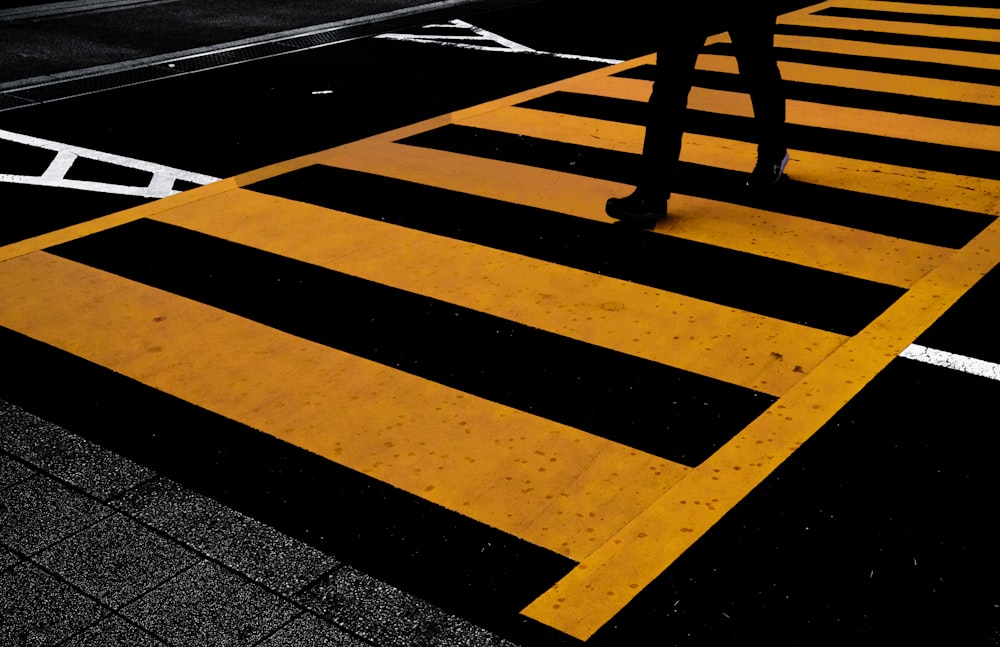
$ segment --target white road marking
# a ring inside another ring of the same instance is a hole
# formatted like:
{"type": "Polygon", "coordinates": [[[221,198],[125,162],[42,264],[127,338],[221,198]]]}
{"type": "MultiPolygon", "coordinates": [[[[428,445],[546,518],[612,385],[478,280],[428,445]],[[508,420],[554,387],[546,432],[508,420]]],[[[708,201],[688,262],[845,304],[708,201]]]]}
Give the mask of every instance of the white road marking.
{"type": "Polygon", "coordinates": [[[212,183],[220,178],[181,170],[150,162],[20,134],[0,129],[0,139],[6,140],[55,152],[54,157],[44,172],[38,176],[18,175],[0,172],[0,182],[54,187],[150,198],[160,198],[179,193],[174,188],[175,181],[179,180],[200,185],[212,183]],[[79,157],[150,173],[152,178],[146,186],[128,186],[101,182],[74,180],[65,177],[79,157]]]}
{"type": "Polygon", "coordinates": [[[1000,380],[1000,365],[982,360],[952,353],[915,344],[912,344],[901,353],[901,357],[959,371],[978,376],[996,380],[1000,380]]]}
{"type": "Polygon", "coordinates": [[[389,33],[376,36],[376,38],[418,43],[442,45],[482,51],[514,53],[524,53],[591,62],[614,64],[623,62],[622,60],[538,50],[505,38],[497,34],[475,26],[462,20],[456,19],[448,23],[425,25],[422,30],[455,30],[455,33],[389,33]]]}
{"type": "Polygon", "coordinates": [[[59,150],[53,160],[42,175],[40,179],[46,182],[55,182],[64,179],[73,164],[78,158],[77,154],[67,150],[59,150]]]}

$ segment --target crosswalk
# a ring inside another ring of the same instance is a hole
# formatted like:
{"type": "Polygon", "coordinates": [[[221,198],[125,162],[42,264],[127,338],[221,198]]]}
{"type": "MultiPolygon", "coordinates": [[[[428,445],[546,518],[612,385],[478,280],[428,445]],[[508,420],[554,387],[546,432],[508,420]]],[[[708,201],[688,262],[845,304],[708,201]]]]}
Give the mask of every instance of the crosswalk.
{"type": "Polygon", "coordinates": [[[572,560],[577,566],[522,611],[524,615],[576,638],[588,640],[1000,260],[1000,9],[860,0],[833,0],[780,17],[777,41],[790,91],[791,181],[766,200],[739,190],[754,157],[748,137],[751,112],[724,35],[713,37],[700,58],[672,216],[646,231],[616,225],[602,213],[606,197],[628,192],[642,138],[642,107],[649,94],[653,55],[633,60],[198,189],[8,250],[0,263],[0,303],[0,324],[572,560]]]}

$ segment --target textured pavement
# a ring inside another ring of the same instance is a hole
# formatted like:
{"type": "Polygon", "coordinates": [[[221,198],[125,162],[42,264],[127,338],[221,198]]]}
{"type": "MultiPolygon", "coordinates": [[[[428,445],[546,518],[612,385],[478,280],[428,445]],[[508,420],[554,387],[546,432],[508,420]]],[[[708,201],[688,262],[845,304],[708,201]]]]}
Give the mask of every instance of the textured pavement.
{"type": "Polygon", "coordinates": [[[61,645],[69,647],[128,646],[372,646],[454,645],[471,646],[510,645],[506,641],[372,578],[304,544],[10,404],[0,400],[0,645],[7,647],[61,645]]]}

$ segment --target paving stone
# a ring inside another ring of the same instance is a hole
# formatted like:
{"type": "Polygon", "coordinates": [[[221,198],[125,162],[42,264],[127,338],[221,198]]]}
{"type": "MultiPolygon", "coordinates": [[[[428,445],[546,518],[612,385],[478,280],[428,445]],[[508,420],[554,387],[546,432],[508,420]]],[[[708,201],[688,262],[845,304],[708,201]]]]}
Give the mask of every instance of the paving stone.
{"type": "Polygon", "coordinates": [[[35,647],[54,645],[99,621],[103,613],[97,602],[77,592],[67,584],[52,577],[31,563],[23,562],[0,574],[0,645],[15,647],[35,647]]]}
{"type": "Polygon", "coordinates": [[[40,474],[0,491],[0,543],[25,554],[31,555],[106,517],[111,511],[96,500],[71,490],[54,480],[40,474]]]}
{"type": "Polygon", "coordinates": [[[205,561],[197,565],[124,608],[122,614],[168,644],[195,647],[232,647],[255,644],[271,634],[299,612],[297,607],[257,585],[213,563],[205,561]]]}
{"type": "Polygon", "coordinates": [[[62,647],[167,647],[165,643],[158,640],[150,634],[135,626],[119,616],[110,616],[64,643],[62,647]]]}
{"type": "Polygon", "coordinates": [[[103,500],[116,496],[128,489],[151,478],[154,473],[141,466],[21,409],[15,407],[0,415],[0,448],[29,462],[43,470],[74,485],[103,500]]]}
{"type": "Polygon", "coordinates": [[[341,567],[326,580],[305,592],[298,600],[305,606],[322,617],[382,647],[514,647],[510,643],[462,619],[450,615],[427,603],[349,567],[341,567]]]}
{"type": "Polygon", "coordinates": [[[208,498],[190,491],[167,479],[157,479],[129,493],[113,504],[123,511],[184,542],[211,557],[280,593],[290,595],[301,590],[338,565],[336,559],[208,498]]]}
{"type": "Polygon", "coordinates": [[[0,489],[14,484],[27,479],[35,473],[34,471],[23,464],[5,455],[0,454],[0,489]]]}
{"type": "Polygon", "coordinates": [[[85,592],[116,610],[201,560],[201,556],[122,515],[115,514],[35,556],[36,562],[65,578],[85,592]]]}
{"type": "Polygon", "coordinates": [[[18,556],[5,548],[0,547],[0,574],[9,567],[19,562],[18,556]]]}
{"type": "Polygon", "coordinates": [[[306,614],[296,618],[272,636],[260,643],[257,647],[370,647],[370,643],[361,640],[343,631],[334,625],[311,614],[306,614]]]}

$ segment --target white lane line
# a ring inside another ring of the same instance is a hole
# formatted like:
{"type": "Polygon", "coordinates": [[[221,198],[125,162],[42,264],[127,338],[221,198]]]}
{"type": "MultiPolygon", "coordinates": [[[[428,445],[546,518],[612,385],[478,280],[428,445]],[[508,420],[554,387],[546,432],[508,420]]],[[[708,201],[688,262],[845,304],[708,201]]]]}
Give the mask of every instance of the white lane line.
{"type": "Polygon", "coordinates": [[[179,180],[199,185],[209,184],[220,179],[211,176],[181,170],[150,162],[20,134],[0,129],[0,140],[6,140],[55,152],[54,157],[44,172],[38,176],[27,176],[0,172],[0,182],[62,188],[152,198],[160,198],[179,193],[174,188],[175,181],[179,180]],[[79,157],[150,173],[151,179],[147,185],[135,186],[121,185],[101,182],[66,179],[66,175],[79,157]]]}
{"type": "Polygon", "coordinates": [[[1000,364],[993,363],[915,344],[912,344],[901,353],[901,357],[959,371],[978,376],[996,380],[1000,380],[1000,364]]]}
{"type": "Polygon", "coordinates": [[[616,64],[624,61],[616,59],[552,52],[534,49],[478,27],[459,19],[455,19],[443,24],[424,25],[423,30],[455,30],[455,33],[389,33],[376,36],[376,38],[417,43],[441,45],[481,51],[513,53],[525,53],[567,59],[608,64],[616,64]]]}

